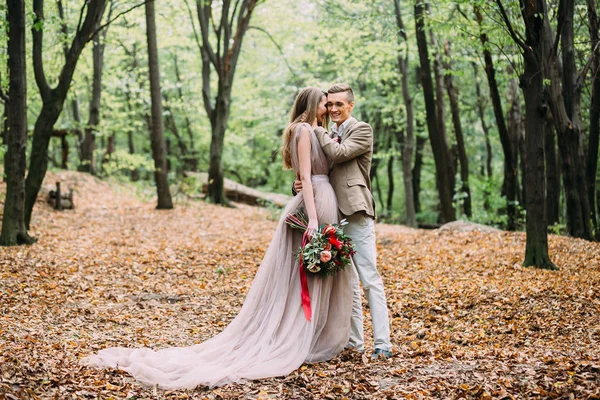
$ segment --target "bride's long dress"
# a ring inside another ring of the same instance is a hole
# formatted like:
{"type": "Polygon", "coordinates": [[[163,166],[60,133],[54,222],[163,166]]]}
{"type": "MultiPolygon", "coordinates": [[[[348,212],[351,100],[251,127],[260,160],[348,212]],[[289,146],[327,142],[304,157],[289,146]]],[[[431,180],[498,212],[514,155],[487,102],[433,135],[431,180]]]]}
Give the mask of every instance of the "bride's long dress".
{"type": "MultiPolygon", "coordinates": [[[[240,312],[221,333],[203,343],[188,347],[177,347],[160,349],[115,347],[105,349],[82,360],[83,364],[99,367],[115,367],[126,371],[142,383],[168,389],[194,388],[199,385],[213,387],[246,380],[287,375],[306,362],[316,362],[330,359],[344,348],[349,337],[352,300],[352,286],[357,278],[354,268],[347,268],[333,276],[324,278],[308,275],[308,284],[311,301],[312,321],[306,320],[301,303],[301,290],[298,262],[294,254],[301,244],[301,233],[288,227],[284,221],[286,214],[304,205],[302,192],[291,200],[285,209],[240,312]]],[[[313,188],[319,223],[338,223],[338,211],[334,192],[328,180],[328,162],[311,128],[311,159],[313,188]]],[[[292,139],[292,162],[294,170],[298,172],[297,146],[299,133],[299,126],[292,139]]]]}

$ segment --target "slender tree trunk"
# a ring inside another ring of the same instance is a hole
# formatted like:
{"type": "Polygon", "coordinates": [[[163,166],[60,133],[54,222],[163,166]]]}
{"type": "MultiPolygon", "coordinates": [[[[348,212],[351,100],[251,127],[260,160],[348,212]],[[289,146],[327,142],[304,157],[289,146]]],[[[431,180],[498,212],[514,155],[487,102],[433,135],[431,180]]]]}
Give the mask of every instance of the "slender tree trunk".
{"type": "Polygon", "coordinates": [[[152,151],[154,162],[154,175],[157,188],[157,196],[158,198],[157,209],[172,209],[173,207],[167,176],[167,168],[165,142],[163,131],[163,119],[162,112],[160,78],[155,19],[155,0],[150,0],[145,3],[148,53],[152,107],[152,128],[151,139],[152,151]]]}
{"type": "MultiPolygon", "coordinates": [[[[464,212],[468,219],[472,217],[472,209],[471,194],[469,182],[469,168],[465,142],[462,126],[458,95],[458,89],[455,87],[452,74],[450,72],[452,67],[449,61],[445,64],[446,72],[444,77],[446,89],[449,97],[453,124],[457,142],[458,160],[460,163],[460,175],[462,183],[461,190],[465,197],[462,202],[464,212]]],[[[445,47],[445,54],[447,59],[451,60],[450,46],[450,42],[446,40],[445,47]]]]}
{"type": "MultiPolygon", "coordinates": [[[[183,113],[186,131],[189,139],[189,151],[187,152],[185,165],[186,164],[188,170],[193,171],[197,171],[198,167],[198,158],[195,146],[194,136],[191,122],[186,111],[183,111],[183,113]]],[[[174,54],[173,63],[174,61],[174,70],[176,78],[177,84],[178,82],[177,88],[179,99],[183,101],[185,100],[182,88],[182,79],[179,67],[178,59],[176,54],[174,54]]]]}
{"type": "Polygon", "coordinates": [[[412,171],[413,193],[413,198],[415,206],[415,212],[417,213],[421,212],[420,198],[421,180],[421,173],[423,162],[423,152],[425,145],[427,141],[427,138],[421,135],[417,135],[416,138],[415,155],[415,159],[414,166],[412,171]]]}
{"type": "Polygon", "coordinates": [[[394,0],[396,18],[397,26],[399,31],[398,36],[406,48],[404,51],[398,54],[398,64],[402,85],[402,93],[406,115],[406,130],[400,129],[396,129],[396,138],[400,146],[403,176],[403,181],[405,196],[406,220],[406,225],[413,227],[417,226],[416,216],[415,197],[413,187],[412,162],[415,138],[414,129],[414,115],[413,98],[411,97],[408,79],[408,39],[406,33],[406,29],[402,17],[399,0],[394,0]]]}
{"type": "MultiPolygon", "coordinates": [[[[392,153],[388,159],[387,166],[388,187],[387,200],[387,208],[388,212],[392,210],[393,198],[395,188],[394,181],[394,157],[392,153]]],[[[392,135],[391,130],[388,134],[387,148],[390,150],[393,148],[392,135]]]]}
{"type": "Polygon", "coordinates": [[[101,34],[95,33],[93,40],[93,74],[92,95],[90,101],[89,117],[87,125],[85,129],[84,139],[82,145],[82,157],[80,171],[96,174],[96,163],[94,158],[95,144],[95,136],[97,131],[97,127],[100,121],[100,111],[102,87],[103,51],[103,45],[100,41],[101,34]]]}
{"type": "Polygon", "coordinates": [[[456,220],[455,211],[453,207],[454,169],[452,165],[450,153],[446,139],[440,131],[437,118],[438,114],[434,94],[434,90],[427,46],[426,31],[424,17],[424,5],[423,0],[416,0],[415,5],[415,19],[421,69],[421,79],[426,106],[427,122],[429,137],[434,155],[434,159],[436,168],[437,183],[441,206],[441,222],[444,223],[456,220]]]}
{"type": "Polygon", "coordinates": [[[474,12],[480,29],[480,33],[479,37],[484,49],[483,51],[486,73],[496,122],[504,155],[504,180],[502,193],[506,197],[507,203],[507,213],[508,219],[507,230],[516,230],[517,215],[518,171],[517,157],[513,150],[515,146],[507,129],[503,113],[501,97],[495,75],[496,74],[487,34],[482,30],[483,17],[479,7],[475,5],[474,12]]]}
{"type": "Polygon", "coordinates": [[[7,151],[4,158],[4,163],[6,179],[6,192],[3,211],[0,244],[4,246],[10,246],[20,244],[30,244],[34,241],[27,233],[24,216],[25,183],[24,185],[26,162],[27,127],[27,103],[26,68],[25,9],[25,0],[7,0],[8,42],[8,59],[9,81],[8,101],[5,107],[7,118],[6,124],[8,128],[6,138],[7,151]]]}
{"type": "Polygon", "coordinates": [[[558,166],[558,161],[556,149],[555,130],[550,117],[546,119],[545,146],[546,174],[547,187],[546,190],[546,203],[548,222],[549,225],[553,225],[559,223],[560,203],[560,172],[558,166]]]}
{"type": "Polygon", "coordinates": [[[588,18],[592,53],[594,57],[591,70],[592,84],[592,92],[589,110],[590,129],[589,133],[588,148],[586,159],[586,178],[592,222],[595,228],[596,234],[596,239],[600,239],[600,229],[597,210],[598,206],[596,188],[596,180],[600,139],[600,29],[600,22],[597,15],[596,2],[593,0],[587,0],[588,18]]]}
{"type": "Polygon", "coordinates": [[[489,130],[489,128],[485,119],[485,100],[482,95],[480,81],[479,83],[478,72],[477,62],[472,62],[474,73],[475,85],[477,100],[478,114],[482,125],[482,129],[484,133],[485,144],[486,148],[486,167],[485,169],[487,177],[491,178],[493,174],[492,167],[492,157],[493,159],[489,130]]]}
{"type": "MultiPolygon", "coordinates": [[[[75,125],[75,129],[74,129],[78,142],[77,144],[80,161],[82,156],[82,151],[81,146],[83,142],[83,134],[81,130],[81,119],[79,107],[79,102],[76,93],[71,100],[71,108],[75,125]]],[[[64,12],[62,0],[56,0],[57,7],[60,19],[61,19],[61,31],[64,36],[65,40],[63,42],[63,51],[65,58],[68,58],[69,48],[66,38],[68,37],[68,27],[64,12]]]]}
{"type": "MultiPolygon", "coordinates": [[[[509,98],[510,104],[507,116],[507,132],[510,142],[510,151],[514,156],[514,161],[520,167],[521,175],[521,180],[522,186],[520,192],[518,184],[518,175],[515,181],[517,184],[517,200],[522,207],[526,208],[526,164],[527,156],[525,142],[525,120],[522,111],[522,107],[519,92],[520,92],[518,79],[512,78],[509,82],[509,98]],[[519,158],[520,155],[520,164],[519,158]]],[[[503,188],[507,188],[506,184],[503,188]]],[[[505,173],[507,172],[505,168],[505,173]]],[[[505,178],[505,183],[507,182],[505,178]]]]}

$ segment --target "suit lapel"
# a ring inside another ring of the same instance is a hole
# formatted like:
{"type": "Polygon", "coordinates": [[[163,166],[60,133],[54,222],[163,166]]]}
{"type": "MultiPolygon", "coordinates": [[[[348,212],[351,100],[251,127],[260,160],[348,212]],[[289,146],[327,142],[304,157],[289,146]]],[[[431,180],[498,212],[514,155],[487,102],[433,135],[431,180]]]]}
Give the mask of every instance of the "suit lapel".
{"type": "Polygon", "coordinates": [[[353,127],[358,121],[354,118],[352,118],[349,122],[346,128],[344,134],[343,132],[342,138],[340,142],[341,143],[346,140],[346,138],[350,136],[353,127]]]}

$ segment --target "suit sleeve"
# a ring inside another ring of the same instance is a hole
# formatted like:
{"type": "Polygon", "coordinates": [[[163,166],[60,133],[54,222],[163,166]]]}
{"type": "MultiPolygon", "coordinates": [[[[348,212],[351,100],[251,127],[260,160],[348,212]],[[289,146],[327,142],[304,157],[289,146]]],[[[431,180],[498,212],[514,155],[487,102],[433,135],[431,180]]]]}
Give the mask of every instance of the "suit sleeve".
{"type": "Polygon", "coordinates": [[[351,160],[361,155],[366,153],[372,149],[373,139],[373,135],[371,126],[362,122],[360,126],[356,127],[350,136],[340,143],[331,138],[325,129],[320,127],[315,130],[316,135],[324,152],[330,160],[337,164],[351,160]]]}

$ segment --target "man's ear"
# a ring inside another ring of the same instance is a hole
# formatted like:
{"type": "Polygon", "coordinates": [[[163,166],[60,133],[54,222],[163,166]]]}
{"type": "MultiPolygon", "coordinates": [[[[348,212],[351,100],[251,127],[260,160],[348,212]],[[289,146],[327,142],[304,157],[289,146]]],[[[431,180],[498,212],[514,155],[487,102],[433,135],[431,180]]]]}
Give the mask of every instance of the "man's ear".
{"type": "Polygon", "coordinates": [[[350,102],[352,103],[349,103],[350,109],[350,111],[352,111],[354,107],[354,102],[350,102]]]}

